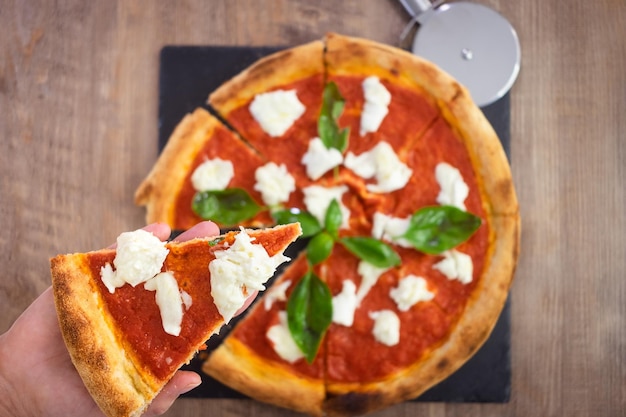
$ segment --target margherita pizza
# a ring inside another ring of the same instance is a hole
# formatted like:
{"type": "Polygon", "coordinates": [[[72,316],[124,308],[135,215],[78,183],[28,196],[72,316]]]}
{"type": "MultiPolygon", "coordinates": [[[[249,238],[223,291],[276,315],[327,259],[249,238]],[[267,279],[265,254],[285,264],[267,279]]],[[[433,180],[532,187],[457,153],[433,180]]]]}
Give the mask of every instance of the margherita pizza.
{"type": "Polygon", "coordinates": [[[270,229],[233,232],[209,239],[195,239],[184,242],[163,242],[145,230],[124,233],[118,237],[117,248],[84,253],[57,256],[51,260],[52,282],[61,331],[73,362],[94,400],[108,417],[139,416],[179,368],[190,360],[197,351],[205,348],[204,343],[238,310],[253,291],[264,289],[263,285],[274,273],[278,265],[288,260],[283,254],[284,249],[300,235],[300,226],[294,224],[270,229]]]}
{"type": "Polygon", "coordinates": [[[265,225],[300,220],[308,243],[298,258],[289,265],[268,291],[208,358],[203,368],[209,375],[251,397],[314,415],[359,415],[415,397],[455,371],[475,353],[489,335],[504,305],[517,261],[520,224],[518,205],[507,159],[495,132],[463,87],[436,66],[402,50],[366,40],[329,34],[324,40],[285,50],[262,59],[210,94],[208,104],[233,131],[201,109],[181,122],[149,177],[138,189],[135,201],[148,207],[147,221],[166,221],[174,228],[185,228],[205,217],[223,225],[265,225]],[[223,145],[212,151],[216,128],[199,127],[211,124],[224,131],[223,145]],[[197,127],[189,120],[202,120],[197,127]]]}

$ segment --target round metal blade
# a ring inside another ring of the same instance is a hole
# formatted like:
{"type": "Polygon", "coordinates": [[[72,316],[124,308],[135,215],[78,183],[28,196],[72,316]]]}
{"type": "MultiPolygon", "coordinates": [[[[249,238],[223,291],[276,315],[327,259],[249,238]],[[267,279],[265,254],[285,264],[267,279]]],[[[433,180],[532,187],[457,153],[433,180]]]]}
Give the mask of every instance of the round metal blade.
{"type": "Polygon", "coordinates": [[[506,19],[495,11],[480,4],[465,2],[445,3],[431,12],[427,19],[421,23],[414,40],[412,52],[434,63],[447,72],[468,88],[473,99],[478,106],[484,106],[493,102],[500,98],[510,90],[519,72],[520,66],[520,47],[518,38],[514,29],[506,19]]]}

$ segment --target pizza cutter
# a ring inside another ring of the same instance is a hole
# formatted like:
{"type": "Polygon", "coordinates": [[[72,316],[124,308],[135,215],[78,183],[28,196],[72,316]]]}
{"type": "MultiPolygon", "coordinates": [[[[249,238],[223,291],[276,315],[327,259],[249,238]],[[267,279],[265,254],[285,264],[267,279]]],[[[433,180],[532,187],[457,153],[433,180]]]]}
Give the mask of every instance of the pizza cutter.
{"type": "Polygon", "coordinates": [[[520,69],[520,44],[515,30],[503,16],[490,8],[480,4],[462,1],[446,3],[440,0],[398,0],[412,17],[408,30],[416,23],[420,25],[413,40],[412,52],[434,63],[455,78],[469,90],[472,98],[478,106],[485,106],[494,102],[506,94],[514,84],[520,69]]]}

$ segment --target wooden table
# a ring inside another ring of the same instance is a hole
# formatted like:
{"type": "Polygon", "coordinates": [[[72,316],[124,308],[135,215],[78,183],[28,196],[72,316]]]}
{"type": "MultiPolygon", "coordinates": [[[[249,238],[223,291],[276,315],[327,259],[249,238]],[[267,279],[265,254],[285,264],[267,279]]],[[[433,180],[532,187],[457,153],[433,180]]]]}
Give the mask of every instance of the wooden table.
{"type": "MultiPolygon", "coordinates": [[[[197,1],[175,2],[99,1],[47,2],[3,0],[0,5],[0,330],[5,331],[28,304],[49,285],[48,257],[62,252],[85,251],[110,244],[120,232],[143,226],[144,210],[132,205],[133,192],[157,157],[157,99],[159,51],[166,44],[223,45],[292,45],[319,38],[328,30],[398,45],[399,34],[409,18],[398,2],[390,0],[318,1],[197,1]]],[[[375,416],[626,416],[626,63],[626,3],[622,0],[519,1],[481,0],[507,17],[518,31],[522,48],[522,70],[511,94],[512,165],[523,218],[522,251],[512,295],[512,395],[509,404],[406,403],[378,412],[375,416]]],[[[178,400],[168,416],[286,416],[292,413],[248,400],[178,400]]]]}

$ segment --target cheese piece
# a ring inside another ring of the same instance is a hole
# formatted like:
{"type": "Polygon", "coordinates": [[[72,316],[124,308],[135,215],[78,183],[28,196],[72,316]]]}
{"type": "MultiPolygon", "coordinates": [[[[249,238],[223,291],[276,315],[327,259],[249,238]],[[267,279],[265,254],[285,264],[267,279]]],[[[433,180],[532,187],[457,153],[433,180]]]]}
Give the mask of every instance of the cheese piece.
{"type": "Polygon", "coordinates": [[[192,185],[196,191],[213,191],[224,190],[228,185],[234,176],[234,168],[232,162],[227,160],[223,160],[219,158],[215,158],[204,162],[197,167],[192,174],[191,179],[192,185]]]}
{"type": "Polygon", "coordinates": [[[294,341],[288,327],[287,314],[284,310],[279,313],[279,323],[269,328],[266,334],[267,337],[271,342],[275,352],[283,359],[289,363],[293,363],[305,356],[294,341]]]}
{"type": "Polygon", "coordinates": [[[343,162],[343,154],[334,148],[327,149],[320,138],[316,137],[310,141],[307,152],[303,155],[302,164],[305,165],[307,174],[312,180],[316,180],[322,177],[325,173],[339,165],[343,162]]]}
{"type": "Polygon", "coordinates": [[[362,153],[358,156],[349,151],[344,161],[344,165],[361,177],[365,179],[369,179],[375,177],[377,183],[365,185],[368,191],[376,193],[383,193],[390,192],[401,189],[407,184],[412,174],[412,170],[400,160],[389,143],[383,141],[379,143],[370,150],[362,153]]]}
{"type": "Polygon", "coordinates": [[[435,169],[435,177],[440,186],[440,192],[437,197],[436,201],[442,205],[449,205],[454,206],[464,211],[466,210],[464,202],[469,193],[469,188],[466,183],[465,183],[459,170],[447,163],[443,162],[437,165],[435,169]]]}
{"type": "Polygon", "coordinates": [[[263,297],[265,311],[269,311],[275,301],[287,301],[286,291],[291,284],[291,280],[286,280],[279,284],[276,284],[272,286],[270,291],[263,297]]]}
{"type": "Polygon", "coordinates": [[[429,301],[434,298],[434,294],[428,290],[426,279],[411,274],[400,280],[398,287],[394,288],[390,291],[390,296],[396,303],[399,310],[404,312],[409,310],[414,305],[422,301],[429,301]]]}
{"type": "Polygon", "coordinates": [[[358,303],[356,293],[356,286],[352,280],[344,280],[341,292],[332,298],[332,305],[333,309],[332,322],[348,327],[352,326],[354,320],[354,316],[358,303]]]}
{"type": "Polygon", "coordinates": [[[365,261],[360,261],[357,268],[357,273],[362,277],[358,290],[356,294],[357,304],[359,305],[367,295],[371,289],[378,281],[381,275],[386,272],[390,268],[380,268],[373,265],[365,261]]]}
{"type": "Polygon", "coordinates": [[[400,337],[400,319],[392,310],[382,310],[375,312],[370,312],[369,315],[374,321],[372,333],[377,341],[388,346],[393,346],[399,343],[400,337]]]}
{"type": "Polygon", "coordinates": [[[326,212],[330,204],[334,200],[338,201],[342,215],[342,221],[341,228],[348,228],[349,226],[350,211],[342,202],[342,196],[349,189],[345,185],[333,187],[325,187],[317,185],[313,185],[303,188],[304,202],[308,212],[316,218],[322,226],[324,224],[326,212]]]}
{"type": "Polygon", "coordinates": [[[258,244],[253,244],[253,240],[242,227],[240,234],[236,235],[234,243],[226,249],[215,251],[216,258],[208,264],[211,275],[211,294],[218,310],[226,323],[230,322],[235,312],[241,308],[249,295],[256,290],[260,291],[265,289],[264,283],[273,276],[278,266],[290,259],[280,253],[270,257],[263,246],[258,244]]]}
{"type": "Polygon", "coordinates": [[[367,133],[372,132],[376,132],[379,128],[383,120],[388,113],[388,107],[391,101],[391,94],[380,81],[378,77],[374,76],[370,76],[363,81],[362,86],[365,100],[360,122],[360,135],[363,136],[367,133]]]}
{"type": "Polygon", "coordinates": [[[254,189],[260,192],[264,203],[271,207],[288,201],[291,193],[296,190],[294,177],[288,171],[284,164],[278,165],[272,161],[258,168],[255,172],[255,182],[254,189]]]}
{"type": "Polygon", "coordinates": [[[144,283],[144,289],[152,291],[156,291],[156,302],[159,308],[164,331],[169,334],[176,336],[180,334],[183,315],[183,300],[177,282],[172,273],[168,272],[162,272],[144,283]]]}
{"type": "Polygon", "coordinates": [[[104,284],[111,293],[114,293],[116,289],[128,283],[134,287],[152,278],[160,272],[169,252],[164,243],[151,233],[144,230],[137,230],[130,232],[126,232],[119,235],[117,239],[117,244],[116,255],[113,262],[115,266],[115,271],[108,262],[101,270],[101,278],[104,284]]]}
{"type": "Polygon", "coordinates": [[[188,310],[190,309],[192,305],[192,301],[193,301],[191,297],[186,291],[182,290],[181,291],[181,297],[186,310],[188,310]]]}
{"type": "Polygon", "coordinates": [[[295,90],[277,90],[256,95],[249,107],[250,112],[253,117],[267,134],[273,137],[278,137],[283,135],[302,115],[306,111],[305,107],[298,98],[295,90]]]}
{"type": "Polygon", "coordinates": [[[470,256],[454,249],[443,252],[444,259],[434,265],[433,268],[439,271],[451,280],[457,280],[464,284],[472,283],[473,275],[473,262],[470,256]]]}
{"type": "Polygon", "coordinates": [[[404,218],[399,218],[383,214],[384,213],[375,212],[373,218],[372,237],[390,242],[402,247],[411,248],[414,246],[407,240],[400,237],[405,234],[410,224],[410,217],[404,218]]]}

